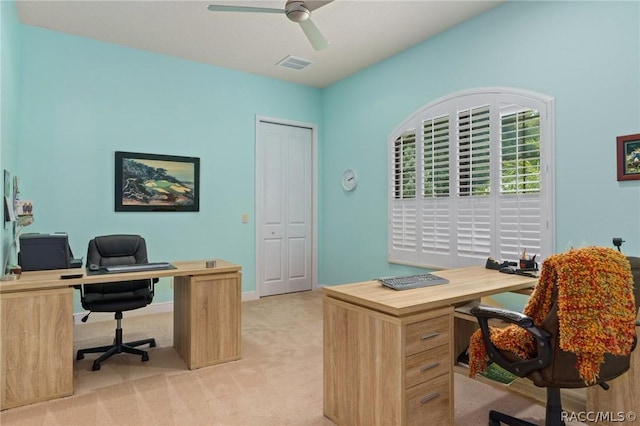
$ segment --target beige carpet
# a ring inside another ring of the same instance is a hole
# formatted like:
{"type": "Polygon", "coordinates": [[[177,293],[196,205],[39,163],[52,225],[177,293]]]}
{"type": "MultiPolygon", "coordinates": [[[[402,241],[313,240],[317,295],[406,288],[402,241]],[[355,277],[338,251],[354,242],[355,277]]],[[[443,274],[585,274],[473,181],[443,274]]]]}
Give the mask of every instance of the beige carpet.
{"type": "MultiPolygon", "coordinates": [[[[269,297],[243,303],[242,332],[242,360],[190,371],[172,348],[172,313],[123,318],[124,341],[155,337],[159,346],[149,350],[150,361],[142,363],[139,357],[126,354],[118,355],[103,363],[100,371],[91,371],[92,360],[98,355],[88,355],[84,360],[75,362],[74,376],[75,394],[70,397],[3,411],[0,415],[1,426],[60,425],[212,425],[246,426],[297,425],[334,425],[322,413],[322,292],[316,291],[269,297]]],[[[455,383],[455,423],[459,426],[474,426],[487,423],[488,409],[496,408],[537,423],[543,423],[544,408],[530,400],[456,374],[455,383]]],[[[77,325],[74,332],[75,349],[108,344],[114,332],[115,320],[77,325]]]]}

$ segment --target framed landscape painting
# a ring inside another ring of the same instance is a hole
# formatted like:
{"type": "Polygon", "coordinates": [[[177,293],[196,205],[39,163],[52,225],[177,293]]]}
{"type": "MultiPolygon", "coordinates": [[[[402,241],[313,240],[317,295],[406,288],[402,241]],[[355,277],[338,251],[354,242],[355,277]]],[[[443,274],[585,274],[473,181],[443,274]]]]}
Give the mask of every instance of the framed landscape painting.
{"type": "Polygon", "coordinates": [[[199,211],[199,182],[200,158],[167,155],[138,153],[115,151],[115,211],[153,212],[158,211],[199,211]]]}

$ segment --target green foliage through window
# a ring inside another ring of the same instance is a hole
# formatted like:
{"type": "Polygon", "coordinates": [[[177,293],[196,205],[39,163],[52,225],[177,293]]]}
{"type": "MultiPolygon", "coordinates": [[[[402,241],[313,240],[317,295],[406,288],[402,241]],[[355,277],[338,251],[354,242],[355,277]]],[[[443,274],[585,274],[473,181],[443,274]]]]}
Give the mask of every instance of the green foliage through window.
{"type": "Polygon", "coordinates": [[[425,198],[432,197],[444,197],[449,196],[449,185],[450,173],[449,168],[450,154],[449,116],[440,117],[423,121],[423,157],[424,161],[423,172],[423,180],[424,184],[423,195],[425,198]]]}
{"type": "Polygon", "coordinates": [[[503,116],[501,120],[501,192],[506,194],[511,193],[538,193],[540,188],[540,119],[538,111],[532,110],[527,110],[503,116]]]}
{"type": "Polygon", "coordinates": [[[415,131],[407,133],[396,139],[394,146],[394,195],[396,199],[410,199],[416,197],[416,136],[415,131]]]}

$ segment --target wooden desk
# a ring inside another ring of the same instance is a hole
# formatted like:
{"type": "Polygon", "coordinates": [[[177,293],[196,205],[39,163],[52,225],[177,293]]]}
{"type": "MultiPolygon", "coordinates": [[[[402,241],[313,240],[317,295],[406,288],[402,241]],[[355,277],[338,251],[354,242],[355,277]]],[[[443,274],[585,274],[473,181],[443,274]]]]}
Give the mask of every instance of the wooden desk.
{"type": "Polygon", "coordinates": [[[340,425],[373,425],[454,424],[453,384],[454,346],[454,305],[502,292],[521,290],[535,285],[536,280],[529,277],[503,274],[480,267],[470,267],[436,272],[449,280],[449,284],[402,291],[390,290],[373,281],[324,288],[324,415],[340,425]]]}
{"type": "Polygon", "coordinates": [[[219,259],[215,268],[206,268],[203,260],[172,262],[177,269],[114,274],[88,275],[78,279],[60,280],[60,274],[79,273],[79,269],[27,272],[17,281],[0,282],[0,309],[1,331],[0,339],[1,387],[0,410],[66,396],[73,394],[73,285],[123,281],[159,277],[174,277],[174,347],[190,369],[240,359],[241,339],[241,267],[219,259]]]}
{"type": "MultiPolygon", "coordinates": [[[[480,267],[470,267],[436,272],[436,274],[451,280],[449,284],[412,290],[398,291],[390,290],[373,281],[324,288],[324,415],[339,425],[373,425],[454,424],[453,368],[457,354],[468,344],[469,337],[478,324],[474,321],[454,321],[454,307],[463,303],[501,292],[518,292],[533,286],[537,280],[522,276],[503,274],[480,267]]],[[[586,389],[586,400],[579,411],[583,413],[632,413],[640,416],[640,400],[634,397],[640,392],[640,350],[636,349],[632,355],[631,367],[628,373],[610,382],[611,387],[607,392],[596,385],[586,389]]],[[[622,423],[600,422],[609,425],[622,423]]]]}

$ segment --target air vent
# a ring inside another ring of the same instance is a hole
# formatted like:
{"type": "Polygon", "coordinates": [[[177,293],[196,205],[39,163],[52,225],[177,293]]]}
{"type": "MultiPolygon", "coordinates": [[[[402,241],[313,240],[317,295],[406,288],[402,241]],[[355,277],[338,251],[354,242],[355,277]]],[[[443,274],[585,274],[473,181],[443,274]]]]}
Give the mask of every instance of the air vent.
{"type": "Polygon", "coordinates": [[[276,64],[278,66],[295,70],[299,71],[303,70],[314,62],[304,59],[292,56],[289,55],[276,64]]]}

